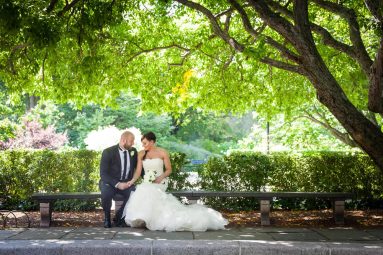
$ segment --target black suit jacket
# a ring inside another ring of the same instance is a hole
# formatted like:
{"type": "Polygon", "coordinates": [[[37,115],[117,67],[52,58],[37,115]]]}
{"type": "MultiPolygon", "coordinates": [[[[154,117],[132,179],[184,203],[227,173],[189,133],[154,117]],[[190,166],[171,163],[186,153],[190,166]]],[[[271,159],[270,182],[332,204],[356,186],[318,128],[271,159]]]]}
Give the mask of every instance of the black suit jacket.
{"type": "MultiPolygon", "coordinates": [[[[119,151],[119,146],[118,144],[105,149],[102,154],[100,166],[100,174],[101,180],[113,186],[113,187],[119,182],[121,175],[121,161],[119,151]]],[[[132,148],[128,151],[128,155],[130,158],[130,170],[128,176],[128,180],[131,180],[135,171],[137,164],[137,160],[138,154],[136,148],[132,148]]]]}

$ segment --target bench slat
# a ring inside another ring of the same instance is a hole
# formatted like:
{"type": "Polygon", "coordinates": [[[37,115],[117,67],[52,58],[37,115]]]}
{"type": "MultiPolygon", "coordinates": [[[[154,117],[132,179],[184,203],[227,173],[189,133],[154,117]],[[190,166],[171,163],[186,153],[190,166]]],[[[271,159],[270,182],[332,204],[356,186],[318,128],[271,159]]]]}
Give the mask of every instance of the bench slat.
{"type": "Polygon", "coordinates": [[[255,192],[233,191],[226,191],[228,192],[220,191],[194,191],[188,196],[195,197],[250,197],[262,199],[270,199],[278,197],[281,198],[320,198],[335,199],[340,198],[345,199],[354,197],[352,193],[338,192],[255,192]]]}
{"type": "Polygon", "coordinates": [[[96,199],[101,198],[101,193],[99,192],[59,192],[55,193],[36,193],[32,194],[31,198],[35,200],[43,201],[46,200],[68,199],[96,199]]]}
{"type": "MultiPolygon", "coordinates": [[[[352,193],[338,192],[263,192],[229,191],[202,191],[186,190],[184,191],[174,191],[170,193],[178,197],[183,196],[190,198],[211,197],[251,197],[261,199],[271,199],[279,197],[280,198],[315,198],[338,199],[346,199],[354,197],[352,193]]],[[[32,195],[32,199],[40,201],[47,201],[61,199],[96,199],[101,198],[101,192],[59,192],[57,193],[35,193],[32,195]]]]}
{"type": "MultiPolygon", "coordinates": [[[[241,191],[208,191],[183,190],[177,191],[169,192],[178,197],[187,197],[191,203],[195,202],[202,197],[251,197],[259,199],[260,203],[261,217],[261,225],[270,225],[270,220],[269,216],[270,212],[270,203],[273,198],[318,198],[329,199],[333,201],[333,211],[336,224],[344,224],[344,200],[353,197],[353,193],[339,192],[263,192],[241,191]]],[[[37,200],[40,204],[40,214],[41,216],[40,227],[50,227],[52,208],[51,203],[60,199],[96,199],[101,198],[101,192],[59,192],[57,193],[35,193],[32,195],[32,199],[37,200]]],[[[114,199],[116,202],[116,207],[122,205],[121,197],[115,196],[114,199]]]]}

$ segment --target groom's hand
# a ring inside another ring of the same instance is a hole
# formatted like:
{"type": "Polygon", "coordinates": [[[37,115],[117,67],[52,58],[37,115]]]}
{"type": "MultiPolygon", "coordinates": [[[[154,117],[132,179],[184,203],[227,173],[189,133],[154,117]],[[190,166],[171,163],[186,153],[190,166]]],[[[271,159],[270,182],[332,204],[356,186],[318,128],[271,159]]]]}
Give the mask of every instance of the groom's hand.
{"type": "Polygon", "coordinates": [[[124,190],[130,187],[129,185],[128,187],[128,182],[120,182],[117,186],[118,189],[123,190],[124,190]]]}

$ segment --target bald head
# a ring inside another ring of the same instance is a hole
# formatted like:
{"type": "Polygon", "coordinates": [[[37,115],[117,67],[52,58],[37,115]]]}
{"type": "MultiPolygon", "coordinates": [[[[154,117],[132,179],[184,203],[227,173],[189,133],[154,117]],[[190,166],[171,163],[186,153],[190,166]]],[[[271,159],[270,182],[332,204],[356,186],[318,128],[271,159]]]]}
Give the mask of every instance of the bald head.
{"type": "Polygon", "coordinates": [[[124,138],[126,138],[130,136],[134,138],[134,134],[132,132],[128,131],[124,131],[121,135],[121,139],[124,138]]]}
{"type": "Polygon", "coordinates": [[[120,141],[119,143],[120,147],[126,149],[126,150],[130,149],[133,145],[134,144],[134,140],[135,138],[133,133],[129,131],[124,131],[121,135],[120,141]]]}

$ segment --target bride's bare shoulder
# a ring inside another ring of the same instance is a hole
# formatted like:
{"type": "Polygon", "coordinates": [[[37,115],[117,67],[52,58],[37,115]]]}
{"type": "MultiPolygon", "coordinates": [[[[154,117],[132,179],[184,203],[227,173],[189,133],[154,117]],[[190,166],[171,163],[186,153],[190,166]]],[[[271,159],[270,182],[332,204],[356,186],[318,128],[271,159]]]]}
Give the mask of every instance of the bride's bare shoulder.
{"type": "Polygon", "coordinates": [[[167,155],[169,154],[167,150],[163,148],[159,147],[157,147],[158,151],[162,156],[167,155]]]}
{"type": "Polygon", "coordinates": [[[146,151],[142,150],[138,152],[138,157],[142,158],[144,156],[145,152],[146,151]]]}

